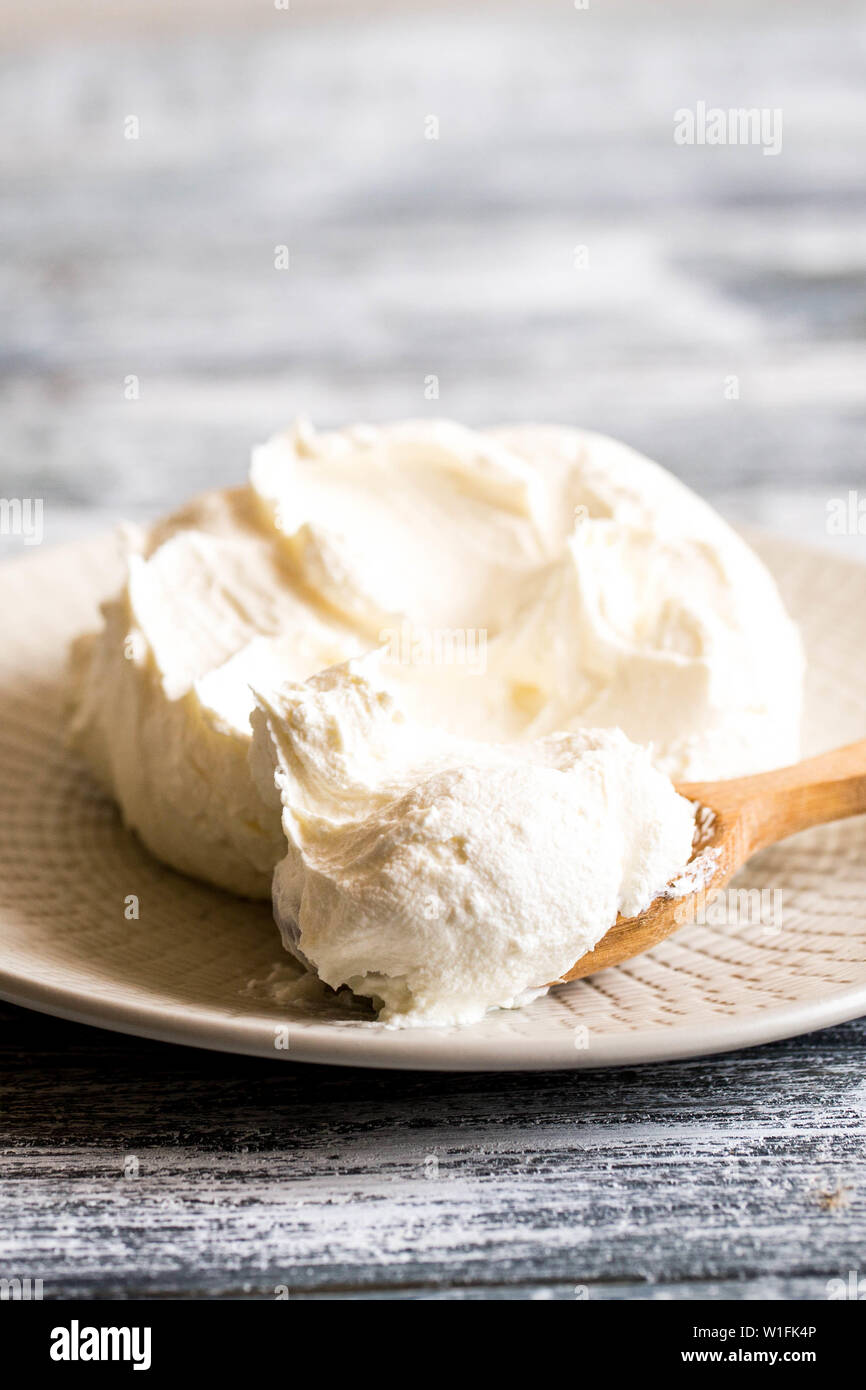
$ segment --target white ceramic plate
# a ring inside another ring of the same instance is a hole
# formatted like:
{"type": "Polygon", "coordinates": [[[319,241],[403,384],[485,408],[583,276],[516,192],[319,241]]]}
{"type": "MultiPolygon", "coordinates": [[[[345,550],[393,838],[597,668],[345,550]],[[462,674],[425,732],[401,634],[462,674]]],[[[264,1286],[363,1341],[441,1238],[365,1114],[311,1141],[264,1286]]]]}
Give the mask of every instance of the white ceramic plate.
{"type": "MultiPolygon", "coordinates": [[[[498,1012],[473,1028],[392,1030],[335,1006],[278,1002],[263,982],[284,959],[267,907],[236,899],[164,869],[123,828],[115,811],[64,748],[59,734],[63,667],[68,638],[96,622],[96,603],[116,583],[114,547],[110,540],[35,554],[0,569],[3,640],[0,650],[0,997],[47,1013],[147,1037],[272,1058],[382,1067],[469,1070],[574,1068],[693,1056],[776,1039],[866,1014],[866,817],[809,832],[758,856],[737,882],[782,893],[781,925],[689,926],[657,949],[614,970],[557,989],[525,1010],[498,1012]],[[127,921],[124,903],[134,894],[140,917],[127,921]]],[[[806,753],[866,736],[866,651],[861,640],[866,602],[866,568],[764,537],[757,542],[803,632],[809,656],[806,753]]]]}

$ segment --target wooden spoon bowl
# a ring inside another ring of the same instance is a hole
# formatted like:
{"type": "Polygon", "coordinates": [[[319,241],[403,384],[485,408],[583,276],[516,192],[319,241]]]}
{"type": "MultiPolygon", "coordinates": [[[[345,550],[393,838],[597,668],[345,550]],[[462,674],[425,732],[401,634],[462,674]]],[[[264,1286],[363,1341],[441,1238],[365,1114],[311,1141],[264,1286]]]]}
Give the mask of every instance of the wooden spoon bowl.
{"type": "Polygon", "coordinates": [[[780,770],[726,781],[677,785],[678,792],[713,814],[706,817],[706,834],[698,840],[692,862],[702,854],[708,870],[693,893],[657,897],[645,912],[629,919],[620,916],[593,951],[586,954],[556,984],[574,980],[613,966],[650,949],[694,919],[700,900],[709,901],[757,851],[810,827],[866,812],[866,739],[780,770]]]}

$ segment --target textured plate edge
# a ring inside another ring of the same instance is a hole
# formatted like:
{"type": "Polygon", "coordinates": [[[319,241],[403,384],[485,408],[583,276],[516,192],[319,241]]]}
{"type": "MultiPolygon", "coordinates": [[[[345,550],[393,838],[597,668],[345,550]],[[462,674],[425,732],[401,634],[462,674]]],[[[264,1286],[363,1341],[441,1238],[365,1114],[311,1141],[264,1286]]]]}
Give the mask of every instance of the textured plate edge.
{"type": "Polygon", "coordinates": [[[692,1027],[637,1031],[615,1037],[590,1050],[530,1037],[472,1040],[470,1031],[397,1030],[372,1027],[362,1035],[358,1025],[292,1025],[293,1040],[285,1051],[273,1046],[273,1028],[281,1026],[278,1021],[265,1026],[216,1013],[183,1019],[169,1017],[166,1009],[106,1000],[96,1004],[90,996],[0,972],[0,999],[15,1005],[80,1024],[165,1043],[274,1061],[405,1071],[472,1072],[584,1070],[695,1059],[783,1040],[866,1015],[866,985],[840,991],[810,1003],[758,1011],[746,1021],[739,1019],[720,1024],[709,1040],[705,1028],[692,1027]]]}
{"type": "MultiPolygon", "coordinates": [[[[362,1035],[355,1024],[293,1024],[292,1046],[284,1051],[273,1047],[272,1032],[279,1022],[243,1021],[239,1015],[203,1010],[188,1018],[173,1017],[169,1009],[126,1001],[94,1000],[93,995],[0,970],[0,998],[10,1004],[91,1027],[175,1045],[277,1061],[405,1071],[469,1072],[587,1070],[696,1059],[791,1038],[866,1015],[866,984],[850,987],[805,1003],[755,1011],[749,1018],[721,1021],[708,1040],[706,1027],[675,1027],[622,1033],[589,1049],[576,1049],[564,1041],[528,1036],[478,1039],[468,1030],[372,1029],[362,1035]]],[[[814,560],[828,558],[821,546],[787,539],[765,528],[742,525],[734,527],[750,545],[790,544],[814,560]]],[[[72,555],[103,551],[112,533],[104,533],[50,547],[53,553],[72,555]]],[[[863,572],[866,566],[850,556],[831,557],[835,566],[863,572]]],[[[42,557],[39,553],[4,561],[2,569],[23,566],[42,557]]]]}

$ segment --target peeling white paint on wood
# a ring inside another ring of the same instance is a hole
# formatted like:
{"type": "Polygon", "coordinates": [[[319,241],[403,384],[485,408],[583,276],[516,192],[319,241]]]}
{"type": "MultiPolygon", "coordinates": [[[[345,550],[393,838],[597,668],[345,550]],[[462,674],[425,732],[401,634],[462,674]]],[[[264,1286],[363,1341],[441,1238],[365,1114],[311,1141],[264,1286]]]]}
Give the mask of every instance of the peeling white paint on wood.
{"type": "Polygon", "coordinates": [[[0,1013],[0,1203],[0,1270],[45,1280],[46,1297],[154,1294],[268,1297],[283,1283],[296,1295],[347,1295],[367,1289],[416,1296],[465,1289],[493,1297],[571,1296],[578,1285],[593,1298],[757,1296],[826,1297],[826,1281],[860,1269],[866,1244],[866,1178],[861,1082],[866,1022],[733,1056],[620,1071],[492,1077],[384,1074],[260,1063],[125,1039],[7,1008],[0,1013]]]}

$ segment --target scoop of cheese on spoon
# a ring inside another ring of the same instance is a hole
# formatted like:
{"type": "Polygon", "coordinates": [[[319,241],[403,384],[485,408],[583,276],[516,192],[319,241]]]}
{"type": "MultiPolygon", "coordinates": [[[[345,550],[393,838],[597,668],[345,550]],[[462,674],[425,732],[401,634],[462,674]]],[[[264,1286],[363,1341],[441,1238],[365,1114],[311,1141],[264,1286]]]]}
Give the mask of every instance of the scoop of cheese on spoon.
{"type": "Polygon", "coordinates": [[[618,916],[640,913],[684,866],[692,851],[694,808],[651,763],[648,753],[616,730],[582,730],[509,745],[476,742],[410,720],[387,687],[380,652],[256,698],[252,764],[262,796],[279,802],[287,852],[274,874],[274,913],[287,947],[334,989],[345,985],[381,1005],[380,1019],[393,1025],[470,1023],[492,1008],[523,1004],[592,950],[618,916]]]}

